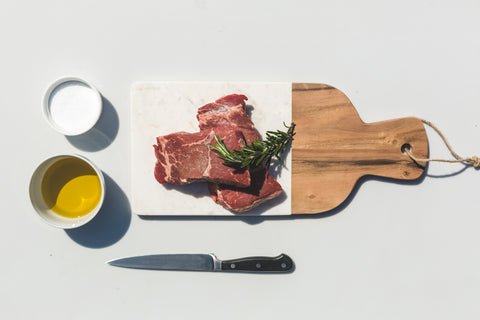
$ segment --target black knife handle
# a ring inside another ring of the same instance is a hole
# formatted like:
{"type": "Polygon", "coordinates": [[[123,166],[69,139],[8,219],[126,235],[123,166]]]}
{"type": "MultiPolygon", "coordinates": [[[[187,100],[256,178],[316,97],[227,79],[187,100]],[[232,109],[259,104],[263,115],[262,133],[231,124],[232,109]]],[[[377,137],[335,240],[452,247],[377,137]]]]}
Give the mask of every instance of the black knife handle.
{"type": "Polygon", "coordinates": [[[221,262],[221,271],[237,271],[260,272],[286,272],[292,269],[293,265],[293,261],[287,254],[281,254],[276,257],[248,257],[230,260],[226,260],[221,262]]]}

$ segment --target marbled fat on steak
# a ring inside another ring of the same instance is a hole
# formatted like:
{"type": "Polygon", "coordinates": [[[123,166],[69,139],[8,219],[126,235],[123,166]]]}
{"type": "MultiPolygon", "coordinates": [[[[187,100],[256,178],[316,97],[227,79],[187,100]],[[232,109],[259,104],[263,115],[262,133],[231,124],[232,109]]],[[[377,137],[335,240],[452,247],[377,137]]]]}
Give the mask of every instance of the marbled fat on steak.
{"type": "Polygon", "coordinates": [[[197,118],[199,122],[199,126],[200,130],[208,129],[216,127],[228,127],[237,128],[243,132],[247,145],[254,141],[258,140],[258,134],[253,123],[245,111],[245,100],[249,100],[245,95],[232,94],[221,98],[198,109],[197,118]]]}
{"type": "Polygon", "coordinates": [[[217,127],[195,133],[179,132],[163,136],[157,137],[157,145],[154,145],[155,154],[157,159],[154,172],[155,177],[159,183],[187,184],[198,181],[208,181],[230,185],[238,187],[246,187],[250,186],[250,175],[248,170],[231,167],[224,164],[222,159],[216,154],[212,152],[208,144],[215,144],[214,134],[223,139],[227,147],[231,149],[239,149],[244,145],[245,141],[242,132],[233,128],[223,127],[217,127]]]}
{"type": "MultiPolygon", "coordinates": [[[[231,187],[224,184],[209,183],[209,189],[212,199],[217,203],[230,210],[241,212],[247,211],[281,194],[283,190],[279,183],[269,174],[267,169],[263,165],[250,170],[251,185],[246,188],[231,187]]],[[[251,120],[245,112],[245,101],[247,97],[240,95],[233,94],[221,98],[198,109],[197,117],[199,124],[200,130],[208,130],[220,126],[224,127],[226,126],[240,130],[243,134],[248,144],[256,140],[260,140],[258,134],[251,120]]]]}

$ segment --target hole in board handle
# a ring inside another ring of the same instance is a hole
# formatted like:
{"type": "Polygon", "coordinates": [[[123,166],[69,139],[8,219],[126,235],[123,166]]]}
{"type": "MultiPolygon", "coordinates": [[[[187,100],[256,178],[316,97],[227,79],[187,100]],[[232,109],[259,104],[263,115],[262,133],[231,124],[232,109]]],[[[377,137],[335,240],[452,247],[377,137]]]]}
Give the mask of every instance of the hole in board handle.
{"type": "Polygon", "coordinates": [[[410,144],[408,143],[406,143],[402,145],[401,148],[401,152],[406,155],[407,153],[406,151],[408,150],[410,153],[412,150],[412,148],[410,144]]]}

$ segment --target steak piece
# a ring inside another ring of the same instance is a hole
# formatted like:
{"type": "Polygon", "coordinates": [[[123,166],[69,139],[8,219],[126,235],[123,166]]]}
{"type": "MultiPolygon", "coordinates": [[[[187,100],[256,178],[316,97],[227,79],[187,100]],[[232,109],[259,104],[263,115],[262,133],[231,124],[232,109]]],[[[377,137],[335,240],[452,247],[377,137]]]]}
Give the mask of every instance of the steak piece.
{"type": "Polygon", "coordinates": [[[245,212],[263,203],[280,195],[283,191],[280,185],[268,172],[264,166],[251,169],[251,185],[247,188],[240,188],[221,184],[209,183],[208,185],[211,196],[214,201],[228,209],[240,212],[245,212]]]}
{"type": "Polygon", "coordinates": [[[223,97],[198,109],[197,118],[199,122],[199,126],[200,130],[208,129],[210,128],[227,126],[228,127],[237,128],[242,131],[247,144],[248,144],[259,139],[258,134],[253,123],[245,111],[245,100],[249,100],[245,95],[232,94],[223,97]]]}
{"type": "Polygon", "coordinates": [[[179,132],[163,136],[157,137],[157,145],[154,145],[155,154],[157,159],[154,172],[155,177],[159,183],[188,184],[193,182],[205,180],[240,187],[246,187],[250,186],[250,175],[248,170],[227,166],[219,156],[210,150],[209,144],[215,144],[214,134],[223,139],[226,146],[230,149],[239,149],[244,145],[245,141],[241,132],[233,128],[223,127],[218,127],[196,133],[179,132]]]}
{"type": "MultiPolygon", "coordinates": [[[[283,190],[279,183],[270,175],[265,167],[262,165],[258,167],[250,170],[251,185],[247,188],[241,188],[228,186],[224,184],[208,183],[211,196],[214,201],[228,209],[240,212],[245,212],[281,194],[283,190]]],[[[240,130],[248,144],[259,139],[258,134],[251,120],[245,112],[245,101],[248,98],[244,95],[232,94],[223,97],[198,109],[197,118],[199,121],[199,126],[202,131],[221,126],[226,126],[240,130]]]]}

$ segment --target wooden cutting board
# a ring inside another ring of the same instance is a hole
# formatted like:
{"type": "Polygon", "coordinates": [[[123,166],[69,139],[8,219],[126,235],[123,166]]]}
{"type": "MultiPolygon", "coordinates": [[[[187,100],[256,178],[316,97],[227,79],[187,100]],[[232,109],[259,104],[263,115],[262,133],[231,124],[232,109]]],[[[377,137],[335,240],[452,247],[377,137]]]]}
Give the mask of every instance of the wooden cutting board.
{"type": "Polygon", "coordinates": [[[292,88],[292,118],[296,125],[296,133],[292,147],[292,213],[296,214],[325,212],[335,208],[347,198],[356,183],[362,176],[371,175],[407,180],[417,179],[422,175],[425,163],[417,164],[407,155],[402,152],[402,146],[409,146],[418,158],[428,158],[428,143],[425,128],[418,118],[411,117],[373,123],[364,123],[350,101],[339,89],[323,84],[293,83],[292,88]]]}
{"type": "Polygon", "coordinates": [[[277,177],[285,192],[281,196],[241,215],[282,215],[320,213],[334,209],[348,197],[360,177],[367,175],[373,175],[406,180],[420,177],[424,169],[402,152],[402,146],[408,144],[417,157],[426,159],[428,152],[428,142],[423,124],[416,118],[406,118],[365,124],[348,98],[339,90],[325,84],[224,82],[209,83],[203,82],[146,82],[133,84],[131,93],[132,173],[131,203],[133,212],[140,215],[188,216],[219,215],[231,216],[235,214],[214,203],[209,197],[205,183],[198,183],[185,186],[161,185],[154,179],[153,172],[155,160],[152,147],[157,136],[179,131],[198,132],[198,123],[195,118],[197,108],[224,95],[234,93],[245,94],[249,99],[246,104],[250,106],[249,114],[261,134],[268,130],[282,129],[282,122],[296,122],[296,132],[291,151],[286,157],[286,168],[282,168],[277,177]]]}

